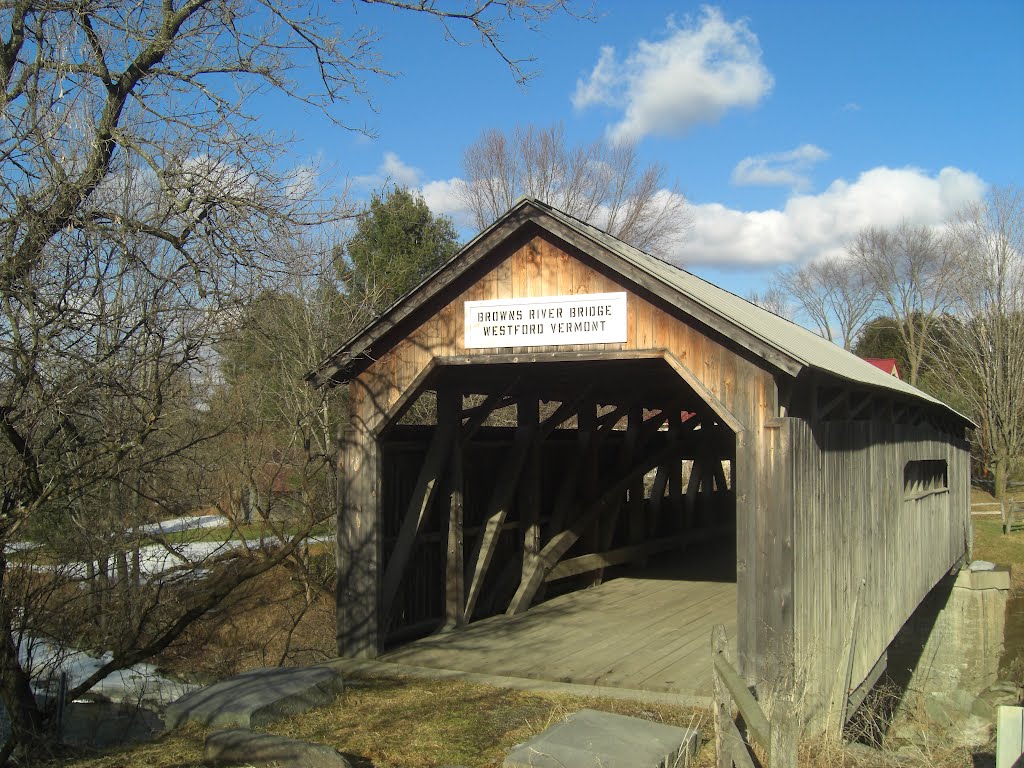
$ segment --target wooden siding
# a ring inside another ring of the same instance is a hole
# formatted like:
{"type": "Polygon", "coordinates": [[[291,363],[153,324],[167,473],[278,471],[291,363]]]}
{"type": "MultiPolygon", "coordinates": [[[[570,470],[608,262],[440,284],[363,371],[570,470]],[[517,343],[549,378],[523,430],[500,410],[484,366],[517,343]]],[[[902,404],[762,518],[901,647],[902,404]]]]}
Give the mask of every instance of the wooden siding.
{"type": "Polygon", "coordinates": [[[794,578],[796,671],[807,718],[823,717],[840,669],[847,669],[847,640],[854,638],[852,687],[865,679],[884,650],[930,589],[966,555],[969,520],[968,445],[927,426],[900,425],[879,421],[841,421],[820,423],[813,428],[804,421],[788,418],[782,420],[791,445],[793,489],[795,570],[794,578]],[[905,500],[904,469],[908,461],[945,459],[948,469],[948,491],[905,500]],[[852,625],[860,581],[865,580],[856,625],[852,625]]]}

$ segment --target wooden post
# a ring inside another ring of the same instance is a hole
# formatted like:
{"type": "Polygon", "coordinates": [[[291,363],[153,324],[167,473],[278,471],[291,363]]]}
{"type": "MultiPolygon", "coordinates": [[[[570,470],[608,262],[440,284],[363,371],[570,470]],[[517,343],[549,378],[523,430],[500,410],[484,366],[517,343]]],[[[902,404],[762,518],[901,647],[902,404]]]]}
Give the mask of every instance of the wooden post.
{"type": "MultiPolygon", "coordinates": [[[[713,668],[712,672],[713,690],[713,723],[715,739],[715,753],[717,757],[717,768],[733,768],[732,758],[726,750],[725,739],[725,720],[732,720],[731,701],[718,673],[713,668]]],[[[711,641],[712,661],[718,654],[727,653],[727,641],[725,627],[720,624],[713,628],[711,641]]]]}
{"type": "MultiPolygon", "coordinates": [[[[716,750],[716,768],[754,768],[747,746],[734,721],[732,711],[735,705],[743,717],[751,736],[767,750],[770,726],[759,706],[733,668],[729,657],[727,638],[724,625],[718,624],[712,629],[711,648],[713,691],[713,715],[716,750]]],[[[773,762],[769,768],[775,768],[773,762]]]]}
{"type": "Polygon", "coordinates": [[[445,575],[445,621],[444,628],[449,629],[463,625],[465,600],[464,573],[463,504],[464,496],[463,444],[460,438],[454,442],[448,470],[448,515],[445,575]]]}
{"type": "MultiPolygon", "coordinates": [[[[628,420],[626,432],[618,462],[618,472],[626,471],[633,463],[640,431],[643,421],[643,409],[639,406],[630,406],[628,413],[628,420]]],[[[610,505],[601,523],[603,527],[600,538],[598,551],[602,552],[612,549],[620,515],[622,508],[628,504],[624,497],[619,502],[610,505]]],[[[604,568],[595,571],[595,580],[598,584],[603,580],[604,568]]],[[[626,491],[630,491],[636,487],[636,481],[626,491]]],[[[629,531],[633,532],[633,527],[630,519],[629,531]]],[[[642,476],[637,480],[642,483],[642,476]]]]}
{"type": "Polygon", "coordinates": [[[615,479],[577,517],[568,528],[554,535],[542,549],[529,572],[523,578],[507,610],[507,615],[515,615],[528,609],[547,574],[592,525],[594,521],[604,510],[608,504],[618,500],[621,495],[634,481],[662,462],[668,460],[679,447],[673,444],[668,444],[654,454],[644,457],[622,476],[615,479]]]}
{"type": "Polygon", "coordinates": [[[384,574],[382,593],[382,604],[386,618],[393,612],[394,603],[418,535],[438,492],[458,429],[459,418],[461,413],[461,393],[444,390],[437,395],[437,424],[422,466],[393,550],[384,574]]]}
{"type": "Polygon", "coordinates": [[[349,657],[375,657],[380,651],[379,617],[380,605],[379,565],[380,561],[379,484],[379,447],[376,438],[359,418],[354,418],[350,429],[346,430],[340,455],[339,489],[340,501],[338,508],[336,562],[336,613],[338,654],[349,657]]]}
{"type": "Polygon", "coordinates": [[[534,443],[534,436],[538,430],[535,402],[532,409],[526,401],[520,401],[519,408],[520,417],[513,444],[504,461],[486,512],[486,523],[477,541],[473,563],[473,576],[467,596],[465,611],[465,622],[470,621],[482,591],[485,578],[496,548],[501,529],[515,495],[523,467],[534,443]]]}
{"type": "MultiPolygon", "coordinates": [[[[519,496],[520,521],[523,533],[523,552],[521,573],[525,574],[540,550],[540,527],[539,523],[541,500],[541,457],[543,442],[535,441],[531,448],[527,461],[519,496]]],[[[538,402],[534,399],[524,407],[529,408],[528,417],[534,422],[539,420],[538,402]]]]}
{"type": "Polygon", "coordinates": [[[799,732],[794,703],[786,698],[777,698],[772,709],[770,732],[769,763],[770,768],[798,768],[798,740],[799,732]]]}

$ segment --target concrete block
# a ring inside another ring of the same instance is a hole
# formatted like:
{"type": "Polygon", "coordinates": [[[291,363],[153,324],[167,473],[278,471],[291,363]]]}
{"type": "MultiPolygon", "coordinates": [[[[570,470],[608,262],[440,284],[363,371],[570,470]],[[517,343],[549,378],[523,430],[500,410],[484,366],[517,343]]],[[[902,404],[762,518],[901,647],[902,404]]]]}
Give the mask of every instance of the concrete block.
{"type": "Polygon", "coordinates": [[[1024,764],[1024,708],[1020,707],[1000,706],[997,714],[998,722],[997,731],[996,768],[1018,768],[1024,764]]]}
{"type": "Polygon", "coordinates": [[[998,567],[990,570],[983,570],[971,571],[970,576],[970,588],[975,590],[994,589],[1008,591],[1010,587],[1010,572],[1008,568],[1002,567],[998,567]]]}
{"type": "Polygon", "coordinates": [[[172,729],[189,720],[208,726],[249,728],[264,725],[277,719],[331,703],[343,689],[342,677],[327,667],[308,667],[304,668],[268,668],[253,670],[185,695],[167,707],[164,718],[167,728],[172,729]]]}
{"type": "Polygon", "coordinates": [[[699,749],[701,737],[697,730],[681,728],[620,715],[584,709],[513,749],[503,763],[504,768],[613,768],[665,768],[688,765],[699,749]]]}
{"type": "Polygon", "coordinates": [[[204,750],[204,764],[212,765],[279,766],[283,768],[352,768],[350,762],[336,750],[328,746],[309,743],[270,734],[256,733],[246,729],[231,729],[213,733],[207,739],[204,750]]]}

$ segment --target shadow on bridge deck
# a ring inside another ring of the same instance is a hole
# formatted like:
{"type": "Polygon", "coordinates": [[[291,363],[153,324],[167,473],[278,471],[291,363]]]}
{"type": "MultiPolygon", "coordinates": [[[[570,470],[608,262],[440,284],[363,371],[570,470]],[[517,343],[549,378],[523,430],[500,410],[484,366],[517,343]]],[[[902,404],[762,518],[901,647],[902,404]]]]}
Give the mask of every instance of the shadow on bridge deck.
{"type": "Polygon", "coordinates": [[[381,656],[380,661],[430,668],[556,682],[704,696],[711,696],[710,637],[713,625],[724,624],[731,641],[736,634],[737,592],[735,580],[705,581],[681,580],[663,566],[608,581],[598,586],[558,596],[516,617],[496,616],[475,622],[461,629],[435,634],[400,647],[381,656]]]}

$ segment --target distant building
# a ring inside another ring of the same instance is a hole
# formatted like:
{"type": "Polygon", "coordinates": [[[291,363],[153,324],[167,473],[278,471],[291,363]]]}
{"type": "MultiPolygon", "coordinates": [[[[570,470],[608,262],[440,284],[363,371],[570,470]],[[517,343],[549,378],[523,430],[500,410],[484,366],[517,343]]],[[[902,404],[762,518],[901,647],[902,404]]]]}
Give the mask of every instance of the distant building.
{"type": "Polygon", "coordinates": [[[894,377],[903,380],[895,358],[863,358],[869,363],[877,368],[894,377]]]}

